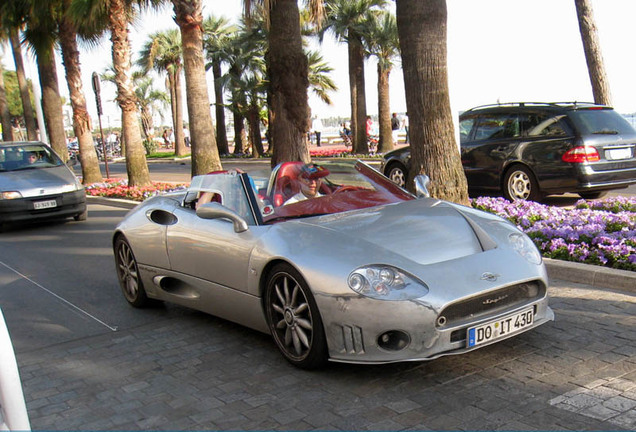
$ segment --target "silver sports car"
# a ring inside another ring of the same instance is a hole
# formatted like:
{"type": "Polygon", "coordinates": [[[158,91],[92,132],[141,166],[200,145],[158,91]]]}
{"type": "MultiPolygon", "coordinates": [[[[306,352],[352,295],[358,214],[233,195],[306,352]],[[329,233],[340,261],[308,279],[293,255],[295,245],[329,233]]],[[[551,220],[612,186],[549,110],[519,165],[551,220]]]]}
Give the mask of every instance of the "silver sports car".
{"type": "Polygon", "coordinates": [[[115,229],[113,241],[117,272],[125,298],[132,306],[142,307],[151,299],[166,301],[197,309],[270,334],[286,359],[302,368],[317,368],[326,360],[367,364],[431,359],[470,351],[527,331],[555,318],[547,299],[548,280],[541,256],[530,239],[510,223],[498,217],[463,206],[406,192],[364,162],[342,162],[305,165],[293,162],[280,164],[267,176],[237,172],[217,172],[193,178],[188,190],[154,197],[131,211],[115,229]]]}

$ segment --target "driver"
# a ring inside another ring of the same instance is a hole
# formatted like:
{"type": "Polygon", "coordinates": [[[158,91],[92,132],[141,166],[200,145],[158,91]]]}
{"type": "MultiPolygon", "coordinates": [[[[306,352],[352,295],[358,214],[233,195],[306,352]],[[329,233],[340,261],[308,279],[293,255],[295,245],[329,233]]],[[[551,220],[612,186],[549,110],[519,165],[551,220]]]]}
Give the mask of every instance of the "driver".
{"type": "Polygon", "coordinates": [[[319,191],[321,183],[321,179],[329,175],[329,171],[325,168],[315,164],[307,164],[302,166],[301,170],[298,176],[300,187],[300,191],[285,202],[284,205],[291,204],[311,198],[323,196],[319,191]]]}

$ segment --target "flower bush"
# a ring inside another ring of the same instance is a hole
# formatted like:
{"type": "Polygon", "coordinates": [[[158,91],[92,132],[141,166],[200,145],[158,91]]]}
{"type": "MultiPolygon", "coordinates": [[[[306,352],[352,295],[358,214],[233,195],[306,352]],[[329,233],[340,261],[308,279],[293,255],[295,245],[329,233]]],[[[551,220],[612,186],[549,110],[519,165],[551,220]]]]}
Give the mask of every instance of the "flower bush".
{"type": "Polygon", "coordinates": [[[142,187],[129,187],[127,179],[107,179],[100,183],[95,183],[85,186],[87,195],[126,199],[140,202],[153,196],[161,193],[184,189],[189,185],[185,184],[178,184],[162,182],[152,182],[152,186],[142,187]]]}
{"type": "Polygon", "coordinates": [[[482,197],[471,200],[474,208],[490,212],[509,220],[530,237],[545,257],[636,271],[636,197],[620,197],[588,202],[580,199],[572,209],[568,209],[548,206],[529,201],[510,202],[502,198],[482,197]]]}

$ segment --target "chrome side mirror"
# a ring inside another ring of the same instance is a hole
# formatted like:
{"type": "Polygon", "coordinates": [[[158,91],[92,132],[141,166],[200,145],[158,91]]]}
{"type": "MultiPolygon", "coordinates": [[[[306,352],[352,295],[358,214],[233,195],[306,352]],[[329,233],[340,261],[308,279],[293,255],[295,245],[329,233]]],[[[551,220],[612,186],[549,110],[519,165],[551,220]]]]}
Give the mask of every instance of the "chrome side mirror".
{"type": "Polygon", "coordinates": [[[417,198],[430,198],[430,193],[428,189],[428,185],[430,184],[430,178],[426,175],[420,174],[414,177],[414,181],[416,194],[417,198]]]}
{"type": "Polygon", "coordinates": [[[229,219],[233,224],[234,230],[237,234],[248,230],[248,225],[246,221],[234,211],[215,202],[211,202],[200,206],[196,211],[197,216],[203,219],[229,219]]]}

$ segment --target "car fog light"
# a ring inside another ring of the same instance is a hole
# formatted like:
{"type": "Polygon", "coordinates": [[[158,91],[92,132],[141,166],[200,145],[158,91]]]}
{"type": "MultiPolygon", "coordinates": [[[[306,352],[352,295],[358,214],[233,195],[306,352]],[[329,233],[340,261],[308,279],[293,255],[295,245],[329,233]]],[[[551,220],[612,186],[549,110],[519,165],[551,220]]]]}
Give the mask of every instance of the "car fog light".
{"type": "Polygon", "coordinates": [[[390,351],[399,351],[407,347],[410,343],[410,339],[409,335],[405,332],[400,330],[392,330],[381,334],[378,338],[377,343],[380,348],[390,351]]]}

